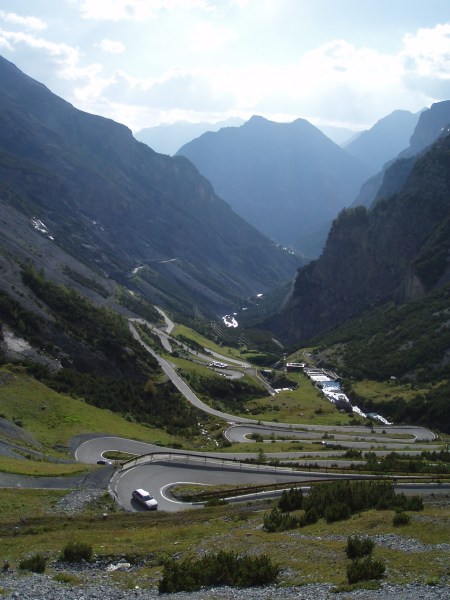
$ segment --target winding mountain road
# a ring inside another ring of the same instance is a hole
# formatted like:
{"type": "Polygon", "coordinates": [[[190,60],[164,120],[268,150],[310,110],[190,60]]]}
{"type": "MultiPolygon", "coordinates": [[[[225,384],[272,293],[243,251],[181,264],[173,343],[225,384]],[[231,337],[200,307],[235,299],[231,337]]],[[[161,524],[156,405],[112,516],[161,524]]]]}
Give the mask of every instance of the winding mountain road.
{"type": "MultiPolygon", "coordinates": [[[[265,465],[248,464],[240,461],[256,457],[254,453],[213,453],[189,452],[162,447],[152,444],[113,436],[93,437],[79,444],[75,452],[76,461],[87,464],[95,464],[110,450],[130,455],[130,461],[118,470],[108,465],[88,476],[94,485],[105,485],[110,478],[109,489],[120,505],[127,510],[139,511],[143,509],[131,499],[131,492],[137,488],[147,489],[158,501],[160,510],[173,511],[183,510],[194,505],[173,500],[169,491],[173,485],[190,483],[206,485],[229,484],[238,486],[252,484],[294,483],[301,484],[317,479],[356,478],[350,473],[344,474],[303,471],[265,465]]],[[[178,374],[173,366],[143,341],[134,325],[135,321],[146,322],[141,319],[130,319],[129,326],[131,333],[158,362],[161,368],[174,385],[192,405],[204,412],[227,421],[230,425],[224,435],[231,442],[251,442],[256,435],[265,438],[290,438],[308,445],[320,441],[325,445],[335,444],[344,447],[370,450],[381,455],[393,450],[416,454],[425,448],[431,450],[440,448],[439,444],[429,444],[436,438],[432,432],[422,427],[408,427],[388,426],[369,429],[362,426],[335,426],[258,422],[253,419],[237,416],[213,409],[204,403],[178,374]]],[[[87,482],[80,478],[32,478],[12,476],[8,478],[0,477],[0,486],[6,487],[14,486],[68,488],[81,486],[87,482]]],[[[326,450],[319,452],[312,450],[305,452],[264,453],[267,458],[288,460],[314,458],[326,459],[331,455],[335,458],[340,452],[335,450],[331,453],[326,450]]],[[[166,331],[152,327],[153,331],[158,334],[165,348],[170,347],[169,335],[173,328],[173,324],[163,311],[159,309],[166,322],[166,331]]],[[[251,366],[247,363],[216,355],[220,359],[237,365],[244,370],[251,366]]],[[[449,490],[449,485],[432,488],[435,493],[449,490]]],[[[210,360],[206,353],[203,358],[210,360]]]]}
{"type": "MultiPolygon", "coordinates": [[[[116,437],[103,437],[85,441],[76,450],[76,460],[87,463],[94,463],[108,451],[118,451],[139,457],[129,462],[111,478],[110,490],[120,505],[127,510],[143,510],[131,498],[131,491],[140,487],[148,490],[158,501],[160,509],[171,511],[183,510],[194,505],[173,500],[169,491],[174,484],[189,484],[216,485],[224,482],[235,485],[278,483],[303,483],[314,480],[355,477],[350,474],[341,474],[292,470],[288,468],[277,468],[264,465],[251,465],[240,462],[255,455],[246,453],[215,453],[187,452],[116,437]]],[[[189,402],[202,411],[227,421],[230,425],[225,434],[228,440],[235,442],[250,442],[252,435],[293,438],[306,444],[321,441],[325,433],[333,440],[323,444],[336,443],[343,446],[376,451],[383,454],[393,449],[416,453],[422,449],[420,442],[427,442],[423,447],[430,450],[440,448],[436,445],[429,445],[435,438],[434,434],[425,428],[388,426],[371,429],[361,426],[315,426],[302,424],[264,423],[256,424],[254,419],[240,417],[211,408],[203,402],[178,374],[169,361],[159,355],[142,340],[131,320],[129,326],[132,334],[158,362],[163,371],[189,402]],[[400,435],[409,437],[395,437],[400,435]]],[[[297,459],[307,453],[291,452],[265,454],[269,458],[297,459]]],[[[323,457],[327,451],[314,454],[323,457]]],[[[309,457],[315,452],[308,452],[309,457]]]]}

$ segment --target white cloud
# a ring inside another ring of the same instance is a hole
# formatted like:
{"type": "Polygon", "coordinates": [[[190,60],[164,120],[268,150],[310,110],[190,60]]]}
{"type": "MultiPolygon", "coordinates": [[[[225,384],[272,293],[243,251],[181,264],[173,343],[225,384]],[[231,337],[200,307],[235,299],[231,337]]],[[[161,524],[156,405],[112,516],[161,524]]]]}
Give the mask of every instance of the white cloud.
{"type": "Polygon", "coordinates": [[[41,19],[33,16],[27,16],[23,17],[14,13],[8,13],[0,9],[0,19],[1,19],[10,24],[22,26],[28,29],[35,30],[42,30],[47,28],[47,24],[41,19]]]}
{"type": "MultiPolygon", "coordinates": [[[[284,41],[284,29],[275,27],[282,22],[274,17],[289,14],[280,8],[281,0],[66,0],[63,5],[71,4],[73,24],[56,11],[48,25],[53,27],[47,35],[37,33],[46,27],[41,19],[16,15],[13,11],[0,11],[0,22],[9,23],[8,31],[0,31],[0,47],[5,55],[25,71],[83,109],[115,118],[137,129],[164,120],[218,120],[231,115],[246,117],[256,113],[273,119],[292,120],[300,116],[315,121],[351,122],[367,126],[396,108],[418,110],[434,101],[450,98],[450,23],[419,29],[396,40],[397,50],[389,52],[362,45],[353,38],[337,39],[309,36],[289,39],[289,27],[284,41]],[[90,24],[78,17],[115,22],[90,24]],[[95,44],[97,49],[95,62],[88,57],[95,44]]],[[[297,0],[289,0],[286,5],[297,7],[297,0]]]]}
{"type": "Polygon", "coordinates": [[[126,49],[125,45],[121,42],[108,39],[103,39],[99,44],[99,46],[103,51],[114,54],[118,54],[123,53],[126,49]]]}
{"type": "Polygon", "coordinates": [[[1,41],[11,49],[15,49],[22,44],[36,50],[41,50],[51,56],[56,60],[57,64],[67,69],[74,67],[79,62],[79,50],[64,43],[54,43],[29,33],[5,31],[0,31],[1,41]]]}
{"type": "Polygon", "coordinates": [[[82,17],[86,19],[111,20],[113,21],[124,20],[142,20],[155,18],[163,11],[188,10],[198,9],[212,11],[215,5],[208,0],[83,0],[80,6],[82,17]]]}
{"type": "Polygon", "coordinates": [[[401,55],[404,61],[405,70],[410,73],[413,72],[418,76],[427,77],[436,77],[440,79],[450,79],[450,23],[436,25],[433,29],[427,28],[421,29],[414,35],[408,34],[403,39],[404,49],[401,55]]]}
{"type": "MultiPolygon", "coordinates": [[[[8,32],[2,31],[0,35],[0,45],[15,53],[19,53],[26,56],[31,53],[36,65],[54,73],[56,77],[52,79],[53,86],[67,90],[68,82],[77,82],[78,86],[63,94],[66,99],[72,96],[76,100],[82,103],[94,99],[99,98],[103,90],[111,83],[111,79],[102,77],[103,66],[97,63],[91,63],[85,66],[81,66],[81,54],[79,49],[63,43],[58,44],[30,34],[18,32],[8,32]]],[[[41,79],[38,72],[37,77],[41,79]]]]}

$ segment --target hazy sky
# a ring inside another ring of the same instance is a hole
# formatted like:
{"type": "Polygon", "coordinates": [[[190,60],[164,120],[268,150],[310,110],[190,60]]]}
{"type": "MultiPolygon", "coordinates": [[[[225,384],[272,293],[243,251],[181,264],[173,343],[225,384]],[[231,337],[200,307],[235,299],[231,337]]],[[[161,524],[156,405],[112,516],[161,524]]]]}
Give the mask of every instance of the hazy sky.
{"type": "Polygon", "coordinates": [[[317,125],[333,124],[357,128],[366,127],[398,108],[416,111],[436,101],[450,99],[450,0],[0,0],[0,54],[80,109],[112,118],[129,126],[135,131],[143,127],[184,119],[191,121],[217,121],[232,116],[249,117],[256,113],[273,120],[291,120],[302,116],[317,125]]]}

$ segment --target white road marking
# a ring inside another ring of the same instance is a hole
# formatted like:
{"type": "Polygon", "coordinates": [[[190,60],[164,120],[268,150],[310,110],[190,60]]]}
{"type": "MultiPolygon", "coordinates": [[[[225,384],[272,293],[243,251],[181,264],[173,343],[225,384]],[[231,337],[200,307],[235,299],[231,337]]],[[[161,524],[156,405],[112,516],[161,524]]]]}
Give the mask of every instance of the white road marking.
{"type": "Polygon", "coordinates": [[[176,485],[202,485],[207,486],[212,484],[203,483],[195,482],[175,482],[164,485],[160,490],[161,495],[166,501],[178,504],[187,505],[194,505],[194,503],[185,502],[176,500],[169,497],[165,495],[165,490],[170,487],[172,487],[176,485]]]}

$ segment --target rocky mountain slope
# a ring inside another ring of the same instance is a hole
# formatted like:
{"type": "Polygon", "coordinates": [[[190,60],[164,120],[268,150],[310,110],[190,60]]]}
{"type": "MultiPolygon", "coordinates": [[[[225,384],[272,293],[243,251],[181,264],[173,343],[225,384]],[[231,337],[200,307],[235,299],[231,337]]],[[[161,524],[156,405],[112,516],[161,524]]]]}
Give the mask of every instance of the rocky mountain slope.
{"type": "MultiPolygon", "coordinates": [[[[145,296],[148,300],[189,312],[196,303],[205,311],[217,311],[239,299],[268,289],[292,276],[299,260],[279,248],[235,214],[225,202],[216,196],[211,186],[185,158],[160,155],[135,140],[128,128],[107,119],[81,112],[17,69],[12,63],[0,57],[0,200],[2,204],[1,239],[1,260],[12,278],[20,262],[28,260],[54,280],[63,280],[67,266],[110,291],[117,282],[145,296]]],[[[18,279],[8,286],[2,277],[0,286],[4,289],[18,284],[18,279]]]]}
{"type": "Polygon", "coordinates": [[[363,132],[355,139],[344,145],[345,150],[364,164],[371,176],[381,170],[385,163],[397,157],[400,152],[409,146],[410,139],[419,118],[419,113],[414,114],[408,111],[402,110],[397,110],[375,123],[369,130],[363,132]]]}
{"type": "Polygon", "coordinates": [[[301,341],[322,332],[371,307],[391,301],[400,303],[423,297],[430,291],[450,283],[450,264],[448,260],[450,249],[450,136],[443,137],[413,164],[405,176],[405,159],[396,162],[390,169],[391,179],[404,182],[393,196],[378,201],[372,211],[362,206],[342,211],[333,224],[324,252],[319,259],[300,269],[277,326],[287,339],[301,341]]]}
{"type": "MultiPolygon", "coordinates": [[[[224,128],[215,133],[207,133],[182,147],[177,154],[185,156],[195,164],[201,173],[211,181],[217,193],[227,201],[245,219],[274,240],[303,251],[302,241],[310,232],[320,228],[325,223],[330,222],[343,207],[350,204],[368,173],[358,160],[348,154],[307,121],[301,118],[291,123],[275,123],[255,115],[241,127],[224,128]]],[[[323,240],[317,237],[316,248],[309,246],[308,251],[316,255],[320,253],[323,240]]]]}
{"type": "Polygon", "coordinates": [[[352,206],[363,205],[369,207],[378,199],[395,193],[403,184],[415,161],[415,157],[435,142],[450,122],[450,100],[434,104],[428,109],[421,112],[408,145],[399,154],[397,158],[392,154],[392,158],[404,159],[403,169],[396,165],[393,175],[390,169],[392,161],[388,161],[380,171],[368,179],[363,185],[352,206]],[[401,171],[404,176],[399,176],[401,171]]]}

